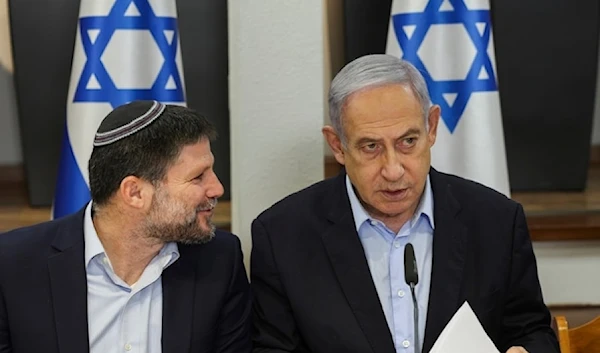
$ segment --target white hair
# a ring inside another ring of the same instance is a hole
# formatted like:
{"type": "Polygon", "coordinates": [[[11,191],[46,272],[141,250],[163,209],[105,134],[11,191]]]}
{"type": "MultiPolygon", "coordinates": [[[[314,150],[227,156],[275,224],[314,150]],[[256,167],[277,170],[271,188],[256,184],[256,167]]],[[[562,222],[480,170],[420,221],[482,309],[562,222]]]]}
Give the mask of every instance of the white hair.
{"type": "Polygon", "coordinates": [[[431,103],[426,83],[424,78],[414,65],[409,62],[390,55],[380,54],[374,54],[361,57],[349,63],[338,72],[331,84],[328,101],[330,118],[334,129],[343,142],[346,142],[343,127],[342,113],[348,97],[354,93],[364,89],[393,84],[399,84],[410,88],[418,100],[421,107],[426,127],[428,126],[427,118],[431,103]]]}

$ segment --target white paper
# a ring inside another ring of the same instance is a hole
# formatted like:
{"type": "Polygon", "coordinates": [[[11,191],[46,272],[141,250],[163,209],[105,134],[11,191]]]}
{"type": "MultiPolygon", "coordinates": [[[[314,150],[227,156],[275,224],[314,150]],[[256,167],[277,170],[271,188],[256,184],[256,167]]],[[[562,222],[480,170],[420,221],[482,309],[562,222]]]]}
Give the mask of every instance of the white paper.
{"type": "Polygon", "coordinates": [[[430,353],[500,353],[484,330],[469,304],[465,302],[454,315],[442,332],[433,346],[430,353]]]}

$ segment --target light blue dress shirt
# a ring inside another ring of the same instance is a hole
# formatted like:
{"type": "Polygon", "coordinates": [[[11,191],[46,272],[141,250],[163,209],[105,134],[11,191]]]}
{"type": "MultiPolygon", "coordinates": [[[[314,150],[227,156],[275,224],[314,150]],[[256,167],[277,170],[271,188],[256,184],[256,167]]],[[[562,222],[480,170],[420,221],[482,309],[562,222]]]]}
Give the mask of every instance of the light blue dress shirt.
{"type": "Polygon", "coordinates": [[[90,353],[134,352],[147,353],[161,353],[162,323],[162,286],[161,277],[162,271],[178,259],[180,255],[176,243],[167,243],[151,261],[142,274],[137,283],[129,286],[115,274],[94,227],[91,216],[91,202],[86,208],[84,222],[85,258],[88,294],[87,300],[88,308],[88,329],[90,348],[90,353]]]}
{"type": "Polygon", "coordinates": [[[395,344],[396,352],[413,353],[415,345],[413,304],[410,288],[405,282],[404,269],[404,247],[409,241],[413,245],[417,264],[419,279],[415,292],[419,309],[419,322],[418,326],[419,344],[422,348],[427,313],[431,274],[434,220],[433,213],[433,199],[429,176],[427,179],[423,195],[413,217],[405,223],[397,234],[393,232],[380,221],[370,216],[360,202],[347,175],[346,186],[357,231],[364,250],[373,281],[395,344]]]}

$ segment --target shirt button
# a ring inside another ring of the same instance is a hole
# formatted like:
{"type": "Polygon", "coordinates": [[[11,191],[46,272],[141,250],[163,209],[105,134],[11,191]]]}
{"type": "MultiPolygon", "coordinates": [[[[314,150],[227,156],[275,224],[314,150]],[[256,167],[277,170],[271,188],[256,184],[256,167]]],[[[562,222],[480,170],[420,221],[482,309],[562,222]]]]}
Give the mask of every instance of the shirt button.
{"type": "Polygon", "coordinates": [[[405,293],[403,290],[399,290],[398,292],[398,296],[402,298],[404,297],[405,293]]]}
{"type": "Polygon", "coordinates": [[[408,340],[404,340],[402,343],[402,345],[404,348],[408,348],[410,346],[410,342],[408,340]]]}
{"type": "Polygon", "coordinates": [[[108,258],[105,256],[103,259],[104,264],[108,264],[108,258]]]}
{"type": "Polygon", "coordinates": [[[395,248],[400,248],[400,246],[401,246],[399,241],[395,241],[394,244],[395,248]]]}
{"type": "Polygon", "coordinates": [[[124,345],[126,346],[124,347],[126,351],[130,351],[132,348],[131,344],[128,343],[124,345]]]}

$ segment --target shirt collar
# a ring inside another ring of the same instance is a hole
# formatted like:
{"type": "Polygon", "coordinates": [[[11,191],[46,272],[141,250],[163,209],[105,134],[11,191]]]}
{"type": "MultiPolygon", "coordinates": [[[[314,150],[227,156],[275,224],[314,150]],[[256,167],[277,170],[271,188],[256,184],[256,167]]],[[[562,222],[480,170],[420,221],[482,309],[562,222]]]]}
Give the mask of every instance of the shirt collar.
{"type": "MultiPolygon", "coordinates": [[[[91,213],[92,202],[89,202],[85,209],[84,220],[84,240],[85,248],[84,252],[85,266],[87,268],[91,260],[98,255],[105,254],[105,250],[99,239],[92,220],[91,213]]],[[[168,261],[161,261],[163,269],[167,267],[177,260],[180,256],[177,244],[174,242],[170,242],[165,244],[156,257],[162,258],[166,256],[170,257],[168,261]]]]}
{"type": "MultiPolygon", "coordinates": [[[[432,229],[434,229],[433,204],[433,195],[429,175],[427,175],[425,189],[415,213],[411,219],[411,225],[418,220],[421,215],[424,215],[432,229]]],[[[372,218],[367,212],[359,201],[348,175],[346,173],[346,187],[350,202],[356,229],[358,231],[363,223],[372,218]]]]}
{"type": "Polygon", "coordinates": [[[85,255],[85,262],[86,268],[92,259],[96,256],[105,252],[104,248],[99,239],[96,231],[92,221],[91,212],[92,202],[89,202],[86,208],[84,216],[84,233],[85,255]]]}

